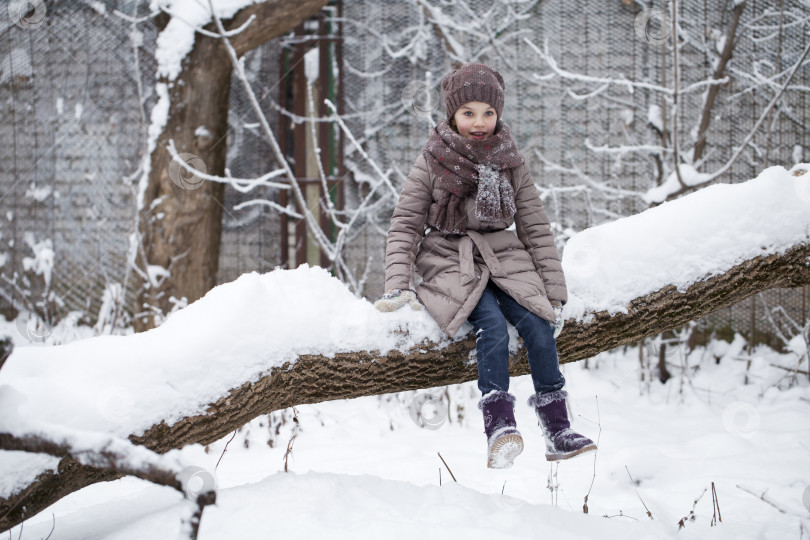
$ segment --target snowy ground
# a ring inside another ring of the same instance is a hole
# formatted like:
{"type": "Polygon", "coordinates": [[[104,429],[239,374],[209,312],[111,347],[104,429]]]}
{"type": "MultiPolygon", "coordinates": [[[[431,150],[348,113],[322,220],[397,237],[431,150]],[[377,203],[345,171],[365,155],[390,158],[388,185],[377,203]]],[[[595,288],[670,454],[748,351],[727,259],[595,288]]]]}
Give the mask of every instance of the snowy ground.
{"type": "MultiPolygon", "coordinates": [[[[216,476],[218,503],[204,511],[200,539],[241,538],[526,538],[647,540],[673,538],[762,539],[810,538],[810,403],[806,377],[791,385],[788,374],[770,364],[795,365],[795,355],[778,355],[766,349],[758,351],[747,374],[738,340],[732,347],[720,342],[691,352],[685,359],[679,349],[669,358],[677,375],[666,384],[642,383],[638,349],[605,353],[590,361],[589,370],[581,363],[564,366],[575,427],[599,440],[599,452],[552,466],[543,459],[543,443],[531,410],[522,403],[532,391],[528,377],[514,378],[512,391],[520,397],[517,418],[527,446],[511,471],[494,471],[485,469],[485,443],[474,383],[449,388],[444,398],[451,411],[447,421],[428,404],[422,413],[435,418],[439,429],[420,428],[412,419],[409,407],[417,392],[298,407],[300,429],[284,474],[284,456],[294,423],[283,426],[270,449],[268,417],[257,419],[237,434],[215,470],[228,438],[205,449],[196,445],[183,450],[183,458],[216,476]],[[722,522],[712,528],[712,481],[716,490],[722,522]],[[679,532],[678,522],[694,509],[694,518],[679,532]],[[445,459],[459,483],[454,483],[436,452],[445,459]],[[588,516],[582,513],[583,501],[590,488],[588,516]]],[[[174,491],[130,478],[96,485],[69,496],[24,524],[22,538],[45,538],[55,524],[53,539],[132,539],[177,537],[183,510],[181,497],[174,491]]]]}

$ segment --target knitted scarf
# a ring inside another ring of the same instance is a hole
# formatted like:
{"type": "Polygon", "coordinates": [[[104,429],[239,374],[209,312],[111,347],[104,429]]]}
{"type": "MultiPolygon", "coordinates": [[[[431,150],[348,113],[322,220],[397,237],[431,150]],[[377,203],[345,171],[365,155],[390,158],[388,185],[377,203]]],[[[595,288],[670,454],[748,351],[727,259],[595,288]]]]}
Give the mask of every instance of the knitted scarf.
{"type": "Polygon", "coordinates": [[[484,222],[495,222],[510,218],[515,214],[515,194],[507,171],[523,163],[524,159],[520,153],[507,125],[499,121],[492,136],[483,140],[465,139],[443,120],[432,132],[423,150],[426,160],[442,191],[436,210],[428,219],[428,224],[445,232],[461,234],[467,230],[466,199],[477,190],[475,215],[478,220],[484,222]]]}

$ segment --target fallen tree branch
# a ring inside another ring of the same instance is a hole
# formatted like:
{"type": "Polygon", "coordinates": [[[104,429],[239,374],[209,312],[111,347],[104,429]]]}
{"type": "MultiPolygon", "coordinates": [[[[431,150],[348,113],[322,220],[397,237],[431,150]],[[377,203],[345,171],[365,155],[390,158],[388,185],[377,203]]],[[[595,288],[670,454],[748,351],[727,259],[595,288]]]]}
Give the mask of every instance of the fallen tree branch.
{"type": "Polygon", "coordinates": [[[0,499],[0,531],[5,531],[21,523],[26,519],[40,512],[55,502],[70,494],[95,483],[115,480],[120,478],[124,475],[115,471],[84,465],[80,463],[70,456],[66,456],[59,461],[56,470],[45,471],[36,476],[29,485],[6,499],[0,499]]]}
{"type": "MultiPolygon", "coordinates": [[[[172,425],[162,422],[139,434],[130,435],[130,441],[161,454],[193,443],[210,444],[260,415],[297,405],[455,384],[477,379],[476,363],[465,361],[475,346],[474,336],[469,336],[444,347],[429,344],[403,352],[394,350],[385,355],[370,350],[335,354],[333,358],[317,355],[301,355],[295,363],[276,368],[258,380],[244,383],[216,402],[209,405],[205,414],[185,418],[172,425]]],[[[671,286],[631,301],[626,313],[611,315],[606,312],[595,313],[588,323],[568,321],[557,343],[561,363],[577,361],[619,346],[637,343],[641,339],[682,325],[768,289],[796,287],[810,283],[810,244],[804,242],[783,253],[757,257],[742,263],[721,274],[695,283],[682,292],[671,286]]],[[[126,472],[85,466],[66,456],[55,472],[43,473],[30,485],[6,499],[0,499],[0,531],[11,527],[70,493],[90,484],[117,478],[126,472]]],[[[521,348],[514,356],[513,376],[529,374],[525,351],[521,348]]]]}
{"type": "Polygon", "coordinates": [[[48,471],[38,475],[36,481],[25,489],[26,496],[20,498],[0,515],[0,521],[22,521],[41,510],[36,503],[44,497],[62,497],[90,483],[113,480],[125,476],[133,476],[152,483],[172,488],[182,493],[194,503],[189,510],[188,531],[190,540],[196,540],[203,509],[216,501],[216,494],[212,491],[197,493],[190,490],[184,475],[185,470],[174,470],[152,463],[133,460],[124,455],[112,450],[91,451],[73,448],[69,443],[50,440],[40,435],[17,436],[10,433],[0,433],[0,450],[42,453],[61,458],[56,473],[48,471]]]}
{"type": "MultiPolygon", "coordinates": [[[[406,353],[391,351],[385,356],[366,351],[335,354],[333,358],[316,355],[302,355],[294,365],[286,364],[253,383],[246,383],[209,407],[206,415],[185,418],[171,427],[163,423],[153,426],[142,435],[129,437],[131,441],[161,453],[193,443],[209,444],[261,414],[297,405],[455,384],[478,379],[477,364],[464,361],[475,346],[475,338],[470,335],[465,339],[442,348],[420,347],[406,353]]],[[[568,320],[557,342],[560,363],[578,361],[619,346],[633,344],[644,338],[675,328],[770,288],[792,288],[810,283],[808,264],[810,244],[802,244],[782,254],[758,257],[736,266],[724,274],[695,283],[682,293],[670,286],[630,302],[627,313],[611,315],[606,312],[595,313],[589,324],[568,320]]],[[[515,361],[511,374],[516,376],[530,373],[525,350],[521,348],[509,362],[515,361]]]]}
{"type": "Polygon", "coordinates": [[[8,433],[0,433],[0,450],[20,451],[35,453],[42,453],[61,458],[72,458],[84,464],[90,464],[97,468],[110,470],[123,475],[133,476],[157,484],[173,488],[184,493],[182,484],[176,475],[179,471],[168,470],[152,463],[145,463],[141,465],[135,465],[125,456],[113,451],[90,451],[72,448],[69,444],[56,442],[37,435],[18,436],[8,433]]]}

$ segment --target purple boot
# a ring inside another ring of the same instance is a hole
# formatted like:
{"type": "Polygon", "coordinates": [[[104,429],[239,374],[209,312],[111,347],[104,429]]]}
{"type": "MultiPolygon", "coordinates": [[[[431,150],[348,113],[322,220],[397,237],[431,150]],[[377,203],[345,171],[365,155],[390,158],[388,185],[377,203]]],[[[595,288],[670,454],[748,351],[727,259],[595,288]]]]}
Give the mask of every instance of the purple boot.
{"type": "Polygon", "coordinates": [[[596,444],[590,439],[574,431],[570,427],[565,400],[567,393],[562,389],[545,394],[536,394],[529,398],[528,404],[534,408],[546,440],[546,460],[553,461],[567,459],[584,452],[597,449],[596,444]]]}
{"type": "Polygon", "coordinates": [[[487,468],[503,469],[511,467],[515,458],[523,451],[523,440],[516,427],[514,412],[515,397],[506,392],[500,391],[492,391],[481,399],[478,404],[478,408],[483,412],[485,432],[488,444],[488,455],[487,468]]]}

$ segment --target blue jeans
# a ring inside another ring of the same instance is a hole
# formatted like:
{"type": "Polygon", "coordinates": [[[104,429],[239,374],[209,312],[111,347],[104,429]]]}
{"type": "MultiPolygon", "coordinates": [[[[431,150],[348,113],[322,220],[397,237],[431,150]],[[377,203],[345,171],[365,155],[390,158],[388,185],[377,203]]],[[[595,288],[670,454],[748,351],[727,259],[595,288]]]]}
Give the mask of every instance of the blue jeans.
{"type": "Polygon", "coordinates": [[[551,323],[529,311],[489,280],[480,300],[468,318],[474,329],[476,340],[476,351],[479,377],[478,386],[483,395],[495,390],[508,392],[509,384],[509,338],[507,330],[507,321],[516,328],[526,347],[535,393],[542,394],[561,389],[565,385],[565,380],[559,369],[557,350],[551,323]]]}

